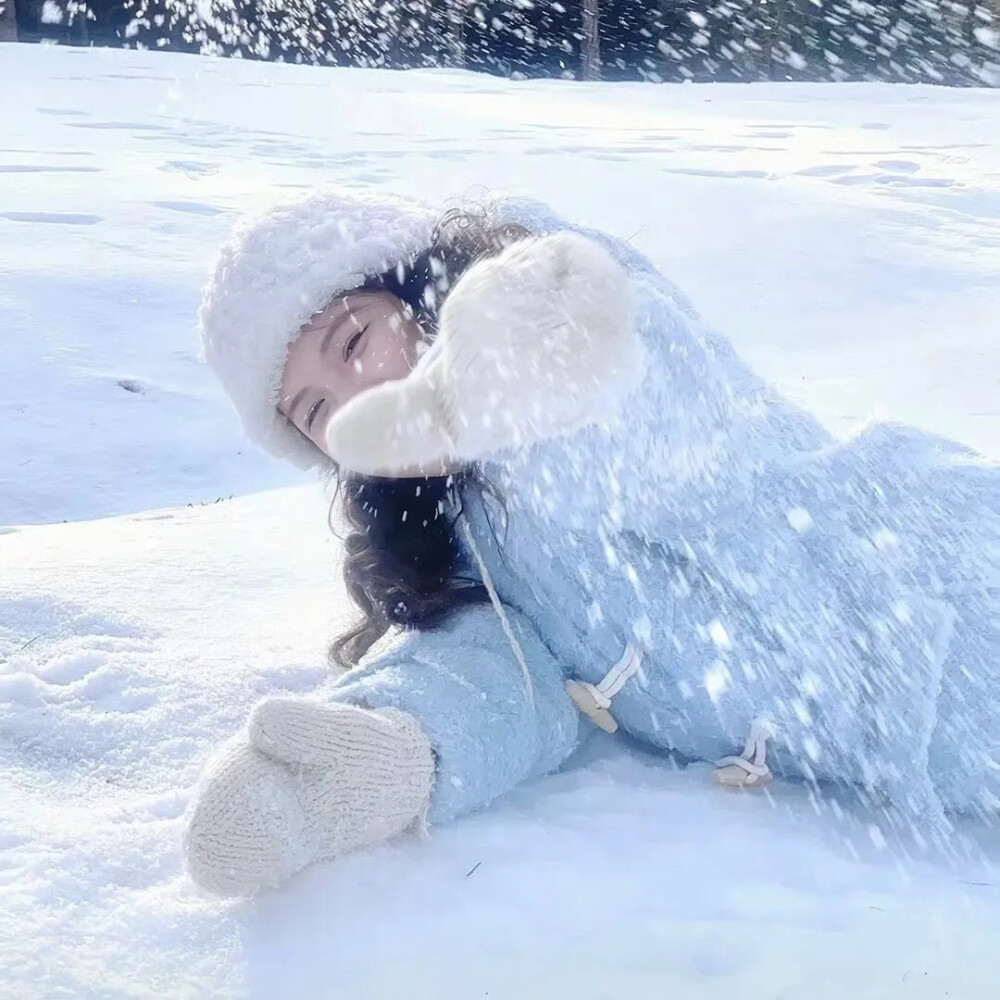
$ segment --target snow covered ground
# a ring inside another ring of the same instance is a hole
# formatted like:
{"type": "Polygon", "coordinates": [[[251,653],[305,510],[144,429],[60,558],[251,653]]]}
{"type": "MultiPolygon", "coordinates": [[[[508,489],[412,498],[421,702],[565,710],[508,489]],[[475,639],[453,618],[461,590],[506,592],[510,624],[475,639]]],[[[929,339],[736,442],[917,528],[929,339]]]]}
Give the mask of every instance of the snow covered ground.
{"type": "Polygon", "coordinates": [[[726,87],[515,83],[451,72],[338,71],[121,52],[0,46],[0,684],[0,998],[521,998],[874,998],[994,1000],[1000,981],[1000,844],[993,831],[962,830],[944,855],[896,842],[875,816],[841,815],[786,786],[767,796],[729,796],[713,788],[703,766],[680,771],[610,740],[588,748],[580,764],[422,842],[405,842],[306,873],[285,889],[244,904],[218,904],[186,882],[178,851],[179,818],[204,756],[266,691],[310,692],[327,680],[322,648],[345,612],[320,489],[244,446],[224,398],[195,358],[193,319],[204,269],[235,212],[275,188],[334,181],[444,196],[483,186],[530,192],[649,251],[759,368],[841,433],[874,416],[894,416],[948,434],[1000,458],[1000,98],[996,92],[860,85],[726,87]]]}

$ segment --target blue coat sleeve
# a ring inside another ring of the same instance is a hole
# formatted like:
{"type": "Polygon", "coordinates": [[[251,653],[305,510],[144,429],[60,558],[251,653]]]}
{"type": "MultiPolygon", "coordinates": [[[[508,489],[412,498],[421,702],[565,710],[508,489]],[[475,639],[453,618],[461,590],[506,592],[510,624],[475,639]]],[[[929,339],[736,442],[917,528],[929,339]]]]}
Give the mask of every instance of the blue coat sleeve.
{"type": "MultiPolygon", "coordinates": [[[[680,290],[632,245],[595,230],[570,225],[539,203],[517,198],[500,202],[501,216],[541,234],[571,228],[603,245],[628,273],[635,329],[644,357],[645,374],[640,384],[622,400],[616,413],[574,433],[491,456],[491,479],[508,495],[564,528],[600,531],[608,536],[625,529],[653,541],[671,540],[741,511],[752,499],[760,463],[825,446],[830,438],[814,418],[790,404],[751,371],[726,340],[703,321],[680,290]]],[[[588,333],[599,341],[602,332],[597,328],[588,333]]]]}
{"type": "Polygon", "coordinates": [[[492,606],[467,607],[435,630],[404,632],[395,646],[349,673],[332,689],[332,699],[372,708],[391,707],[406,711],[418,720],[435,750],[437,770],[428,819],[440,824],[482,807],[524,781],[554,771],[577,746],[579,715],[564,689],[561,669],[526,618],[510,611],[511,624],[527,663],[532,684],[529,693],[521,668],[492,606]]]}

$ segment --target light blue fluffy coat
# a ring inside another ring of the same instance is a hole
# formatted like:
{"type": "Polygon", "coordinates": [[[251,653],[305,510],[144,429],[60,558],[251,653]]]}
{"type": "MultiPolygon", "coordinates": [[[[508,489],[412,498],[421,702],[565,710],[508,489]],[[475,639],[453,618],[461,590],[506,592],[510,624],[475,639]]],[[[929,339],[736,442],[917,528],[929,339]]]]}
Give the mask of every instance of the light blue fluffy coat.
{"type": "MultiPolygon", "coordinates": [[[[775,394],[699,319],[677,290],[640,253],[602,234],[581,230],[606,245],[628,271],[646,358],[646,378],[613,421],[484,465],[505,501],[506,513],[490,498],[466,497],[466,512],[493,581],[508,611],[531,672],[531,692],[495,611],[489,605],[463,610],[438,630],[409,633],[339,682],[332,697],[372,707],[395,706],[416,716],[434,745],[438,767],[429,820],[441,823],[485,805],[520,783],[558,768],[588,729],[562,686],[568,677],[598,683],[632,640],[645,650],[642,668],[613,700],[612,711],[624,731],[650,745],[690,759],[713,759],[740,749],[752,721],[766,717],[776,729],[769,761],[779,776],[840,784],[932,823],[948,811],[995,813],[1000,805],[1000,469],[958,445],[903,426],[877,426],[844,443],[834,440],[814,419],[775,394]]],[[[498,213],[540,234],[572,227],[535,203],[508,201],[498,213]]]]}

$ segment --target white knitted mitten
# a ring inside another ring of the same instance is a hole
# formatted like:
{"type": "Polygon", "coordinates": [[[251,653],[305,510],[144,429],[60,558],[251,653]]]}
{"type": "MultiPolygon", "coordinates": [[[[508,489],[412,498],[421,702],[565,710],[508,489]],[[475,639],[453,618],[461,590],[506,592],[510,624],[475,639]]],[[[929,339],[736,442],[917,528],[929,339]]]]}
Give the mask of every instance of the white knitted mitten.
{"type": "Polygon", "coordinates": [[[449,462],[486,458],[497,451],[569,433],[609,415],[642,374],[642,346],[634,326],[626,272],[600,244],[580,234],[568,231],[518,242],[497,256],[478,262],[464,274],[444,302],[436,342],[408,378],[383,384],[354,397],[334,415],[326,430],[327,453],[342,466],[362,473],[388,475],[447,466],[449,462]]]}
{"type": "Polygon", "coordinates": [[[259,889],[279,885],[308,864],[368,847],[401,833],[425,811],[433,783],[434,761],[429,741],[411,715],[392,709],[369,710],[345,704],[323,704],[300,699],[274,698],[261,703],[252,713],[249,730],[224,745],[209,765],[187,820],[184,844],[190,875],[204,888],[222,895],[248,895],[259,889]]]}

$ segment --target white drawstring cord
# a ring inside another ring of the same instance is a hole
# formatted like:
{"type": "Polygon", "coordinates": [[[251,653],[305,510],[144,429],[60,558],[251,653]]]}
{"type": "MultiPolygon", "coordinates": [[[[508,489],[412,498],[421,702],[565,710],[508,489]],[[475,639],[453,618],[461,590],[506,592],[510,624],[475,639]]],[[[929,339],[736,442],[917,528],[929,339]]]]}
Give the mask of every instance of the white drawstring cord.
{"type": "Polygon", "coordinates": [[[621,659],[595,687],[598,692],[607,699],[609,704],[612,697],[618,693],[629,679],[639,670],[642,660],[642,654],[638,648],[628,643],[621,659]]]}
{"type": "MultiPolygon", "coordinates": [[[[572,680],[566,682],[566,690],[580,709],[607,732],[616,732],[618,725],[609,712],[611,700],[641,668],[642,651],[629,642],[622,657],[598,684],[572,680]]],[[[774,726],[768,721],[760,718],[752,723],[742,755],[724,757],[716,761],[714,775],[719,784],[736,787],[747,787],[765,784],[771,781],[773,776],[766,762],[768,739],[774,737],[774,726]]],[[[464,515],[460,515],[462,530],[475,560],[494,609],[500,618],[505,635],[520,667],[529,704],[535,708],[533,684],[525,656],[497,592],[468,520],[464,515]]]]}
{"type": "Polygon", "coordinates": [[[597,725],[608,733],[617,732],[618,724],[609,711],[611,700],[639,670],[642,662],[642,650],[628,643],[622,657],[603,679],[595,685],[585,681],[569,680],[565,682],[565,689],[581,712],[588,716],[597,725]]]}
{"type": "Polygon", "coordinates": [[[477,563],[479,571],[493,606],[501,621],[504,632],[522,671],[525,688],[530,706],[534,711],[534,692],[532,679],[521,647],[514,632],[509,619],[497,593],[483,557],[477,544],[467,518],[462,514],[459,518],[466,540],[477,563]]]}
{"type": "Polygon", "coordinates": [[[735,787],[744,787],[766,783],[772,780],[773,776],[766,763],[767,747],[767,740],[774,736],[774,729],[771,723],[763,719],[753,721],[742,755],[724,757],[716,762],[714,776],[718,783],[735,787]]]}

